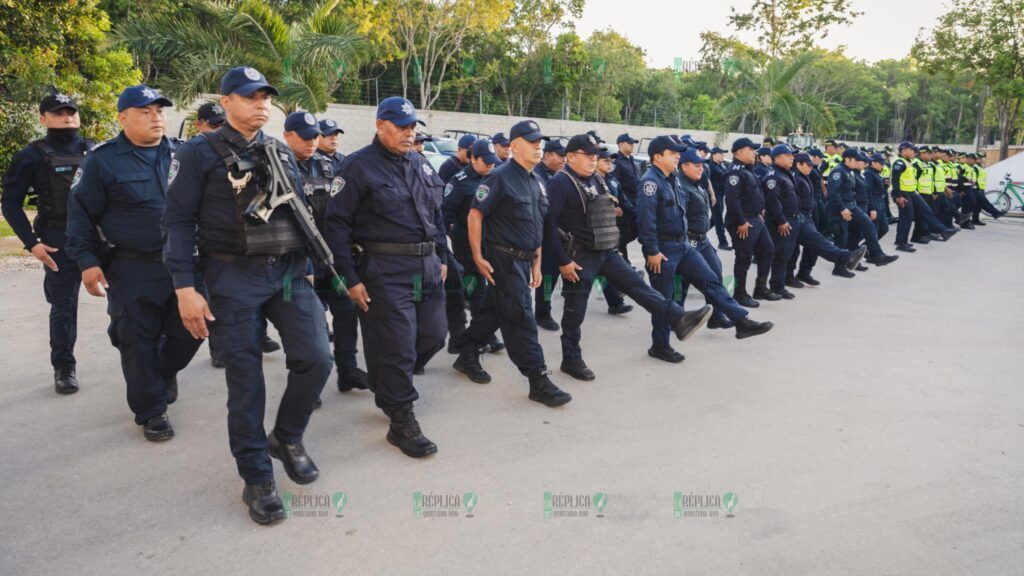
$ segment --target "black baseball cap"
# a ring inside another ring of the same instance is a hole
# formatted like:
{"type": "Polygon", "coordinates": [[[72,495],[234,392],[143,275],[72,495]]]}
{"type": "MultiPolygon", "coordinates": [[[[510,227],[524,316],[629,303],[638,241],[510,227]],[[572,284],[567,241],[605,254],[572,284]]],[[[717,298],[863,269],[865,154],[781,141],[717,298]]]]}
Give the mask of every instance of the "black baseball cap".
{"type": "Polygon", "coordinates": [[[586,134],[576,135],[570,138],[565,148],[565,152],[582,152],[586,154],[599,154],[601,149],[597,140],[591,132],[586,134]]]}
{"type": "Polygon", "coordinates": [[[682,153],[687,147],[677,143],[670,136],[658,136],[649,142],[647,152],[649,157],[653,159],[656,154],[663,154],[666,150],[670,150],[682,153]]]}
{"type": "Polygon", "coordinates": [[[329,119],[323,119],[319,121],[319,126],[321,133],[325,136],[329,136],[337,133],[344,134],[344,130],[338,125],[336,121],[329,119]]]}
{"type": "Polygon", "coordinates": [[[205,121],[212,126],[219,125],[225,121],[224,112],[223,108],[219,104],[212,102],[208,102],[201,105],[197,111],[197,119],[205,121]]]}
{"type": "Polygon", "coordinates": [[[268,93],[278,97],[279,93],[277,88],[269,84],[265,76],[255,68],[247,66],[239,66],[228,70],[221,79],[220,88],[220,94],[225,95],[236,93],[242,96],[248,96],[260,89],[266,89],[268,93]]]}
{"type": "Polygon", "coordinates": [[[564,157],[567,153],[566,149],[558,138],[553,140],[548,140],[544,146],[543,151],[544,153],[552,152],[564,157]]]}
{"type": "Polygon", "coordinates": [[[750,148],[756,150],[759,148],[750,138],[742,137],[733,142],[731,147],[731,151],[734,155],[738,150],[745,148],[750,148]]]}
{"type": "Polygon", "coordinates": [[[530,142],[535,142],[539,140],[548,140],[550,139],[542,134],[536,121],[530,120],[524,120],[517,123],[510,129],[509,136],[509,142],[521,137],[530,142]]]}
{"type": "Polygon", "coordinates": [[[54,112],[63,108],[68,108],[75,111],[79,110],[77,103],[69,96],[60,92],[49,94],[42,99],[39,106],[40,115],[50,112],[54,112]]]}
{"type": "Polygon", "coordinates": [[[620,144],[624,142],[628,142],[634,144],[638,143],[640,141],[633,138],[627,133],[623,133],[618,136],[616,140],[617,144],[620,144]]]}

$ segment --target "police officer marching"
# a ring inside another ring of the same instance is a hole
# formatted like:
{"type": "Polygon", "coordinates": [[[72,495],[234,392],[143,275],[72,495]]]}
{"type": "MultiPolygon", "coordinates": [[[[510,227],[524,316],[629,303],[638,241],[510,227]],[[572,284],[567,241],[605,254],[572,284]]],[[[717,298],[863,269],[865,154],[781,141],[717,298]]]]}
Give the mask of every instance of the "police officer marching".
{"type": "Polygon", "coordinates": [[[898,255],[888,255],[884,253],[877,240],[877,233],[868,215],[857,204],[855,187],[859,187],[855,172],[860,164],[867,160],[856,148],[847,148],[842,155],[843,163],[832,169],[829,174],[826,207],[826,214],[838,247],[854,250],[858,238],[865,239],[868,249],[866,261],[877,266],[884,266],[898,259],[898,255]]]}
{"type": "Polygon", "coordinates": [[[177,373],[189,363],[202,341],[191,338],[182,323],[171,275],[162,267],[160,221],[168,191],[168,174],[174,167],[172,156],[178,144],[165,136],[164,108],[173,104],[149,86],[139,85],[126,88],[117,99],[118,121],[122,128],[120,135],[94,148],[87,156],[73,182],[68,209],[68,254],[78,262],[86,290],[95,297],[106,297],[111,321],[108,330],[111,342],[119,351],[126,384],[128,404],[148,441],[163,441],[175,435],[167,415],[167,406],[177,400],[177,373]]]}
{"type": "Polygon", "coordinates": [[[31,142],[13,157],[4,180],[3,195],[0,199],[3,215],[27,251],[43,264],[44,275],[43,288],[46,300],[50,306],[49,323],[50,360],[54,373],[54,388],[58,394],[72,394],[79,390],[74,349],[77,338],[77,311],[81,273],[77,264],[66,252],[67,205],[73,178],[87,151],[94,144],[79,134],[80,122],[77,103],[68,95],[57,92],[43,98],[39,105],[40,123],[46,130],[45,137],[31,142]],[[34,222],[30,223],[24,211],[24,202],[31,192],[38,198],[38,211],[34,222]]]}
{"type": "MultiPolygon", "coordinates": [[[[544,252],[541,260],[542,284],[535,289],[535,310],[536,322],[538,326],[550,331],[556,331],[560,329],[560,324],[552,318],[551,305],[551,299],[559,280],[558,265],[553,255],[548,252],[544,252]]],[[[564,166],[566,162],[567,154],[565,147],[559,139],[553,139],[545,142],[541,161],[532,170],[538,177],[545,188],[550,181],[564,166]]]]}
{"type": "Polygon", "coordinates": [[[782,297],[769,291],[767,285],[774,256],[774,246],[764,220],[765,200],[759,181],[754,171],[756,151],[755,145],[749,138],[740,138],[732,144],[733,163],[727,175],[724,193],[727,210],[725,220],[726,227],[733,239],[735,254],[734,268],[735,286],[733,296],[738,303],[748,308],[759,306],[758,299],[778,300],[782,297]],[[756,286],[753,297],[747,292],[746,281],[748,271],[756,254],[757,266],[756,286]]]}
{"type": "Polygon", "coordinates": [[[164,262],[173,277],[182,319],[194,339],[206,338],[212,330],[219,342],[226,367],[228,429],[231,451],[244,484],[242,498],[251,519],[263,525],[283,521],[286,511],[277,491],[271,457],[281,460],[288,477],[297,484],[309,484],[318,478],[319,470],[307,453],[303,438],[309,419],[331,367],[323,306],[310,283],[313,267],[307,255],[311,243],[299,221],[310,217],[294,157],[288,147],[261,131],[270,116],[271,100],[279,93],[258,70],[250,67],[238,67],[227,70],[220,83],[221,103],[227,120],[219,130],[194,138],[180,148],[172,171],[163,223],[165,233],[164,262]],[[284,345],[288,377],[271,433],[264,431],[266,393],[259,337],[265,317],[275,325],[284,345]],[[193,257],[197,240],[204,280],[196,280],[197,264],[193,257]],[[290,201],[267,210],[283,197],[290,201]],[[201,293],[203,284],[209,292],[209,301],[201,293]]]}
{"type": "Polygon", "coordinates": [[[347,281],[349,296],[357,306],[364,343],[369,387],[375,394],[375,403],[391,420],[386,440],[410,457],[423,457],[437,452],[437,445],[425,437],[412,409],[419,396],[412,378],[443,346],[447,329],[444,288],[448,250],[441,208],[444,184],[422,154],[413,151],[417,124],[422,124],[411,101],[396,96],[381,100],[376,113],[376,134],[372,143],[347,156],[339,171],[340,185],[328,204],[325,234],[342,275],[347,281]]]}

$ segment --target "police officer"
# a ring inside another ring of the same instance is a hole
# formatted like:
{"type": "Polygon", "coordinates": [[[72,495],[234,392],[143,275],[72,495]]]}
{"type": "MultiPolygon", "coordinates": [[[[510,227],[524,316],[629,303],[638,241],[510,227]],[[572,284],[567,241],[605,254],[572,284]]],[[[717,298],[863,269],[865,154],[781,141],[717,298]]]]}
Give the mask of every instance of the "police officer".
{"type": "Polygon", "coordinates": [[[947,228],[938,220],[917,193],[921,181],[920,176],[922,169],[917,156],[918,149],[912,142],[904,141],[899,144],[899,158],[893,163],[891,176],[893,201],[897,204],[899,212],[895,242],[897,246],[902,245],[905,249],[909,245],[911,226],[915,224],[915,236],[918,242],[925,244],[932,240],[946,240],[956,232],[947,228]],[[918,213],[922,213],[922,218],[917,218],[918,213]]]}
{"type": "Polygon", "coordinates": [[[800,203],[794,176],[792,172],[795,152],[788,144],[784,143],[773,147],[771,154],[773,166],[762,183],[765,191],[766,211],[765,220],[774,243],[774,255],[769,287],[771,291],[779,295],[784,299],[794,299],[795,295],[786,289],[786,272],[798,238],[795,229],[802,224],[803,216],[800,211],[800,203]]]}
{"type": "MultiPolygon", "coordinates": [[[[623,133],[616,138],[618,151],[614,159],[614,168],[612,175],[619,183],[624,197],[635,206],[637,198],[637,185],[642,174],[636,160],[633,156],[635,146],[639,141],[633,138],[627,133],[623,133]]],[[[637,239],[636,220],[625,220],[623,229],[620,229],[620,251],[625,259],[629,262],[628,249],[628,244],[637,239]]]]}
{"type": "MultiPolygon", "coordinates": [[[[560,324],[552,318],[551,309],[551,298],[559,280],[558,266],[553,254],[545,251],[542,255],[541,268],[543,283],[535,289],[535,308],[536,322],[539,327],[552,331],[560,330],[560,324]]],[[[543,148],[543,156],[540,162],[532,169],[546,188],[550,180],[565,166],[567,153],[564,145],[557,138],[546,142],[543,148]]]]}
{"type": "Polygon", "coordinates": [[[509,141],[506,135],[502,132],[498,132],[492,136],[491,141],[495,149],[495,153],[499,160],[499,163],[504,163],[511,157],[511,151],[509,145],[509,141]]]}
{"type": "Polygon", "coordinates": [[[595,278],[602,277],[617,289],[625,293],[651,313],[653,320],[671,326],[680,340],[685,340],[706,323],[712,312],[710,305],[690,313],[643,282],[642,277],[633,270],[618,251],[618,229],[615,219],[616,199],[594,179],[599,149],[596,139],[590,134],[573,136],[567,144],[567,166],[553,177],[547,188],[550,206],[545,219],[544,249],[554,255],[564,281],[563,294],[565,302],[562,323],[562,360],[561,371],[579,380],[593,380],[596,376],[584,361],[580,344],[582,336],[581,327],[585,317],[590,293],[595,278]]]}
{"type": "Polygon", "coordinates": [[[764,221],[765,202],[760,183],[753,169],[755,163],[756,147],[750,139],[745,137],[736,140],[732,145],[733,162],[726,176],[724,195],[727,208],[725,224],[732,238],[736,253],[734,264],[735,287],[733,296],[737,302],[748,308],[760,306],[757,299],[778,300],[782,297],[768,290],[767,284],[774,256],[774,246],[764,221]],[[753,297],[747,292],[746,283],[747,273],[756,254],[757,270],[756,286],[753,297]]]}
{"type": "Polygon", "coordinates": [[[261,131],[271,112],[271,99],[279,93],[258,70],[250,67],[238,67],[227,70],[220,83],[221,102],[227,120],[220,130],[193,139],[181,147],[171,173],[164,221],[164,262],[173,277],[183,321],[194,338],[204,338],[213,330],[222,348],[228,392],[228,428],[231,451],[244,484],[243,496],[250,518],[263,525],[284,520],[285,510],[276,489],[271,457],[281,460],[288,477],[298,485],[316,481],[319,471],[304,447],[303,436],[316,401],[332,369],[324,311],[308,277],[314,272],[306,252],[306,240],[289,205],[278,205],[265,220],[247,215],[251,204],[260,202],[261,195],[271,193],[266,153],[277,154],[300,200],[306,199],[292,151],[261,131]],[[288,377],[271,433],[264,431],[266,394],[259,334],[265,317],[273,322],[284,343],[288,377]],[[209,302],[198,290],[194,257],[197,241],[209,302]]]}
{"type": "Polygon", "coordinates": [[[772,166],[772,149],[763,145],[762,147],[757,150],[757,161],[754,166],[753,171],[759,182],[763,182],[765,178],[771,170],[772,166]]]}
{"type": "MultiPolygon", "coordinates": [[[[601,147],[599,151],[595,179],[600,187],[617,199],[616,222],[620,235],[620,248],[621,246],[621,235],[624,228],[629,227],[635,227],[635,207],[622,191],[620,184],[614,176],[614,155],[605,147],[601,147]],[[633,222],[634,226],[629,226],[628,222],[633,222]]],[[[633,306],[625,303],[624,297],[610,284],[604,281],[604,294],[609,314],[618,315],[623,315],[633,310],[633,306]]]]}
{"type": "MultiPolygon", "coordinates": [[[[319,142],[322,138],[321,128],[323,121],[318,122],[311,113],[299,111],[289,115],[285,118],[283,139],[294,155],[306,197],[318,229],[323,233],[327,205],[332,193],[340,190],[341,182],[336,175],[333,159],[319,152],[319,142]]],[[[357,362],[358,322],[354,304],[347,296],[340,295],[331,285],[332,277],[326,269],[315,269],[315,287],[318,295],[330,312],[332,317],[329,334],[333,334],[334,359],[337,370],[337,387],[340,392],[346,392],[356,389],[367,390],[367,373],[359,368],[357,362]]]]}
{"type": "Polygon", "coordinates": [[[458,148],[455,155],[448,158],[441,166],[438,170],[438,176],[446,183],[460,170],[464,168],[469,162],[469,157],[470,149],[477,138],[471,134],[464,134],[458,141],[458,148]]]}
{"type": "Polygon", "coordinates": [[[206,102],[200,106],[197,110],[195,127],[197,133],[204,133],[213,131],[219,128],[224,122],[223,108],[219,104],[212,102],[206,102]]]}
{"type": "Polygon", "coordinates": [[[428,134],[421,132],[417,132],[414,141],[413,150],[421,154],[422,155],[424,151],[424,142],[433,142],[433,138],[428,134]]]}
{"type": "Polygon", "coordinates": [[[838,143],[833,139],[827,139],[824,143],[824,152],[823,165],[821,168],[822,177],[826,177],[830,174],[831,170],[842,163],[841,151],[839,150],[838,143]]]}
{"type": "Polygon", "coordinates": [[[790,234],[794,237],[797,248],[803,248],[799,263],[799,272],[796,274],[798,249],[794,249],[788,265],[786,287],[802,288],[806,285],[817,286],[821,283],[810,274],[819,256],[834,263],[833,275],[849,278],[856,277],[852,271],[859,263],[867,251],[865,245],[852,251],[839,248],[825,238],[819,231],[812,220],[816,207],[815,193],[812,189],[814,162],[810,154],[800,153],[794,156],[795,171],[791,171],[799,201],[800,217],[794,220],[790,234]]]}
{"type": "MultiPolygon", "coordinates": [[[[870,200],[872,209],[876,215],[874,222],[879,240],[887,234],[889,226],[888,217],[888,196],[882,172],[886,165],[885,157],[879,153],[875,153],[870,158],[870,164],[865,170],[863,174],[870,200]]],[[[909,252],[915,251],[911,246],[909,252]]]]}
{"type": "Polygon", "coordinates": [[[474,315],[464,335],[464,344],[457,363],[464,366],[479,361],[479,351],[500,326],[510,360],[530,382],[529,399],[553,408],[572,401],[572,396],[561,390],[550,380],[542,349],[539,343],[530,292],[541,285],[541,253],[544,234],[544,217],[549,207],[544,185],[533,169],[541,161],[541,141],[545,139],[536,121],[524,120],[514,125],[509,132],[512,159],[498,167],[478,186],[468,219],[469,242],[477,271],[491,284],[479,313],[474,315]]]}
{"type": "MultiPolygon", "coordinates": [[[[682,250],[670,244],[677,239],[670,236],[680,226],[676,222],[679,214],[673,214],[670,195],[667,202],[659,202],[657,207],[659,250],[669,259],[661,264],[665,271],[674,271],[670,274],[662,273],[657,279],[658,289],[668,297],[675,289],[676,279],[669,283],[670,276],[682,274],[681,302],[685,303],[691,277],[704,280],[698,283],[697,287],[705,296],[706,302],[714,306],[714,312],[708,323],[709,328],[736,328],[737,339],[764,333],[772,327],[771,323],[758,323],[749,319],[747,311],[742,307],[720,286],[722,282],[722,265],[714,248],[707,237],[711,225],[710,208],[713,199],[701,183],[706,160],[689,149],[680,155],[678,179],[673,179],[671,183],[678,187],[686,204],[679,204],[686,221],[682,225],[685,230],[689,251],[684,245],[682,250]],[[713,274],[718,283],[708,283],[706,272],[695,259],[686,255],[690,250],[699,254],[713,274]]],[[[660,359],[674,360],[670,351],[660,359]]],[[[644,238],[650,238],[649,224],[644,238]]],[[[651,222],[649,213],[645,218],[645,222],[651,222]]],[[[662,184],[661,192],[669,192],[662,184]]],[[[648,248],[654,251],[649,241],[648,248]]],[[[648,207],[652,202],[644,202],[648,207]]]]}
{"type": "Polygon", "coordinates": [[[3,183],[2,209],[3,215],[27,251],[43,264],[44,276],[43,287],[46,300],[50,304],[49,325],[50,359],[54,372],[54,388],[59,395],[78,392],[74,348],[77,337],[77,310],[81,273],[77,264],[66,252],[67,203],[72,180],[87,151],[94,144],[79,134],[80,120],[77,103],[65,93],[53,93],[43,98],[39,105],[40,123],[46,130],[46,136],[31,142],[13,157],[3,183]],[[24,202],[31,192],[38,198],[38,213],[31,225],[24,211],[24,202]]]}
{"type": "Polygon", "coordinates": [[[984,155],[979,153],[974,153],[967,156],[968,165],[973,172],[972,191],[975,199],[971,222],[975,226],[985,226],[986,224],[980,220],[980,213],[984,211],[996,220],[1004,214],[994,207],[985,195],[986,177],[986,172],[983,165],[984,155]]]}
{"type": "Polygon", "coordinates": [[[424,365],[443,347],[447,329],[443,285],[447,270],[448,250],[441,207],[444,184],[423,156],[412,151],[417,124],[422,124],[411,101],[396,96],[383,99],[377,108],[376,133],[372,143],[349,155],[338,172],[344,183],[330,201],[327,214],[327,239],[348,285],[349,294],[359,309],[370,387],[375,393],[376,404],[391,419],[387,440],[410,457],[424,457],[437,452],[437,446],[423,435],[412,408],[419,396],[413,384],[413,370],[424,365]],[[353,249],[361,254],[354,260],[353,249]]]}
{"type": "Polygon", "coordinates": [[[854,247],[850,242],[850,227],[854,228],[857,235],[865,239],[868,250],[867,262],[880,266],[884,266],[898,259],[897,255],[888,255],[883,252],[877,240],[877,233],[868,215],[857,205],[854,188],[857,184],[857,177],[855,173],[857,166],[864,159],[856,148],[848,148],[842,153],[843,163],[829,172],[826,208],[826,215],[833,232],[837,246],[849,249],[854,247]]]}
{"type": "Polygon", "coordinates": [[[317,144],[317,150],[321,154],[329,159],[335,171],[339,169],[341,164],[345,157],[340,151],[340,135],[344,134],[344,130],[335,120],[329,119],[323,119],[319,121],[319,127],[321,134],[317,144]]]}
{"type": "MultiPolygon", "coordinates": [[[[453,177],[444,190],[443,208],[445,223],[452,245],[453,256],[464,271],[462,284],[458,289],[464,289],[472,317],[479,314],[486,299],[486,291],[490,288],[476,267],[472,257],[467,224],[469,213],[479,185],[501,161],[496,153],[497,146],[485,139],[479,139],[471,148],[470,163],[453,177]]],[[[448,348],[449,353],[458,354],[463,346],[462,337],[466,327],[464,311],[460,318],[461,326],[457,333],[453,331],[448,348]]],[[[483,348],[489,352],[498,352],[506,347],[498,340],[495,334],[483,348]]],[[[465,372],[474,380],[486,378],[478,372],[456,365],[456,370],[465,372]]],[[[453,315],[449,312],[448,320],[451,325],[453,315]]]]}
{"type": "Polygon", "coordinates": [[[707,172],[716,198],[711,209],[711,218],[718,241],[718,249],[722,250],[731,251],[732,249],[725,231],[724,218],[725,200],[724,202],[725,179],[728,167],[724,160],[725,149],[715,146],[711,150],[707,172]]]}
{"type": "Polygon", "coordinates": [[[117,100],[118,121],[122,128],[120,135],[94,148],[86,157],[72,186],[68,208],[67,253],[78,262],[86,290],[93,296],[107,297],[110,319],[109,334],[112,344],[119,349],[126,384],[128,404],[148,441],[163,441],[175,435],[167,415],[167,406],[177,398],[177,374],[191,359],[202,342],[191,338],[182,324],[170,275],[161,264],[162,239],[159,224],[164,205],[169,170],[173,170],[172,155],[178,144],[165,136],[164,107],[173,103],[146,85],[126,87],[117,100]]]}

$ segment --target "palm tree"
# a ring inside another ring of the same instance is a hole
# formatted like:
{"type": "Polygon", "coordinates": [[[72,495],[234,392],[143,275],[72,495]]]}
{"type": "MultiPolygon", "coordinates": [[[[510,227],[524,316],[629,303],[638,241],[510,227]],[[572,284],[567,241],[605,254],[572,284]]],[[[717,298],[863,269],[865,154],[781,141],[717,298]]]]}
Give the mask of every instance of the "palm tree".
{"type": "Polygon", "coordinates": [[[806,52],[790,60],[774,59],[761,64],[750,58],[742,58],[729,61],[731,70],[727,70],[735,82],[735,89],[725,96],[721,109],[725,132],[734,129],[746,132],[747,120],[751,120],[751,128],[767,135],[779,130],[788,130],[800,126],[819,133],[832,133],[835,122],[825,101],[815,95],[799,93],[792,88],[797,74],[817,57],[815,53],[806,52]]]}
{"type": "Polygon", "coordinates": [[[306,17],[289,23],[273,5],[257,0],[192,0],[184,12],[146,17],[124,23],[114,31],[113,40],[131,51],[139,62],[159,71],[152,81],[169,96],[183,102],[190,102],[203,92],[216,92],[223,72],[234,66],[247,65],[258,68],[282,93],[274,103],[287,113],[301,108],[318,114],[325,110],[333,93],[348,70],[357,70],[356,65],[363,56],[364,43],[353,24],[342,18],[339,8],[340,0],[321,0],[312,5],[306,17]]]}

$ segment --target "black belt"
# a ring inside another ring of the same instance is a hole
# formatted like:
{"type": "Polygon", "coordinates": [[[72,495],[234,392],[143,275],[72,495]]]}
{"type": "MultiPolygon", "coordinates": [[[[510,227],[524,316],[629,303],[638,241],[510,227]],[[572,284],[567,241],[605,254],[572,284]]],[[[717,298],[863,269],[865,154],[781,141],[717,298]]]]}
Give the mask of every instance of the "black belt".
{"type": "Polygon", "coordinates": [[[280,255],[241,255],[225,253],[209,253],[208,256],[219,261],[234,264],[242,263],[254,266],[273,266],[277,264],[291,253],[280,255]]]}
{"type": "Polygon", "coordinates": [[[802,210],[802,213],[806,216],[813,216],[814,212],[813,208],[808,210],[802,210]]]}
{"type": "Polygon", "coordinates": [[[682,235],[659,234],[657,238],[659,241],[668,242],[682,242],[685,236],[682,235]]]}
{"type": "Polygon", "coordinates": [[[798,212],[794,212],[790,213],[784,213],[785,217],[789,219],[795,219],[799,217],[800,213],[798,212]]]}
{"type": "Polygon", "coordinates": [[[690,240],[698,241],[702,241],[706,239],[706,233],[699,233],[687,230],[687,235],[690,240]]]}
{"type": "Polygon", "coordinates": [[[764,210],[760,211],[762,212],[756,213],[748,213],[744,212],[744,216],[748,218],[761,218],[764,214],[764,210]]]}
{"type": "Polygon", "coordinates": [[[44,226],[48,228],[63,229],[67,227],[67,218],[50,218],[44,217],[41,219],[44,224],[44,226]]]}
{"type": "Polygon", "coordinates": [[[365,251],[374,254],[416,256],[419,257],[430,255],[435,253],[436,246],[435,242],[410,243],[365,242],[357,244],[365,251]]]}
{"type": "Polygon", "coordinates": [[[162,262],[162,251],[148,252],[134,251],[118,247],[114,247],[113,254],[114,259],[133,260],[137,260],[153,262],[162,262]]]}
{"type": "Polygon", "coordinates": [[[533,261],[537,253],[533,250],[523,250],[514,248],[492,243],[489,243],[491,247],[499,251],[507,254],[524,261],[533,261]]]}

